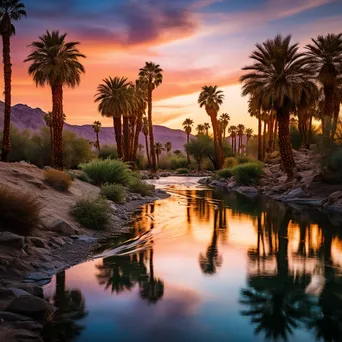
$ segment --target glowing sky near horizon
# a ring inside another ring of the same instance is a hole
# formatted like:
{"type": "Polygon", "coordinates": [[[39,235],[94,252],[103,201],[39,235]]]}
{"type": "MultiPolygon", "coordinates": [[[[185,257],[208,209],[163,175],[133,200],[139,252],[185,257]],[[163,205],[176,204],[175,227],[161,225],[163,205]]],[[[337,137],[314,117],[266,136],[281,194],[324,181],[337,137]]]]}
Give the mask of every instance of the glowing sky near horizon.
{"type": "MultiPolygon", "coordinates": [[[[231,116],[231,124],[243,123],[247,126],[256,127],[255,119],[249,117],[247,113],[247,98],[241,98],[241,88],[238,81],[243,66],[249,63],[248,56],[252,51],[255,43],[274,37],[277,33],[292,34],[294,40],[303,46],[319,34],[341,31],[342,13],[342,0],[148,0],[23,0],[29,17],[16,24],[17,34],[12,40],[13,76],[12,104],[24,103],[32,107],[39,107],[46,111],[51,110],[51,96],[49,88],[37,88],[27,73],[28,64],[22,62],[29,52],[28,45],[47,30],[58,30],[68,33],[68,39],[81,42],[80,49],[88,57],[84,62],[86,73],[82,78],[80,87],[73,89],[65,89],[64,104],[68,123],[82,125],[100,119],[93,100],[97,85],[107,76],[126,76],[132,81],[136,79],[138,70],[147,61],[157,62],[164,70],[164,82],[154,93],[154,123],[165,125],[172,128],[181,128],[181,122],[189,116],[198,124],[209,120],[204,110],[197,107],[197,99],[201,87],[206,84],[216,84],[223,88],[226,98],[220,112],[228,112],[231,116]]],[[[103,118],[101,120],[105,126],[111,125],[111,120],[103,118]]]]}

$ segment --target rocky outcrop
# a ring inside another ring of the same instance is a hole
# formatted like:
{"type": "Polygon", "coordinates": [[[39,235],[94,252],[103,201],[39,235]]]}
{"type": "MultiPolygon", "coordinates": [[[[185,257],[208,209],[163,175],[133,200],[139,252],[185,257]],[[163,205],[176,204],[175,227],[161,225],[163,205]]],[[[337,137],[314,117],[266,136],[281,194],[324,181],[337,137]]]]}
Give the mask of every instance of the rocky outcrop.
{"type": "Polygon", "coordinates": [[[10,232],[4,231],[6,232],[0,232],[0,244],[9,248],[21,249],[25,246],[24,245],[25,240],[23,236],[20,236],[16,234],[14,234],[10,232]]]}

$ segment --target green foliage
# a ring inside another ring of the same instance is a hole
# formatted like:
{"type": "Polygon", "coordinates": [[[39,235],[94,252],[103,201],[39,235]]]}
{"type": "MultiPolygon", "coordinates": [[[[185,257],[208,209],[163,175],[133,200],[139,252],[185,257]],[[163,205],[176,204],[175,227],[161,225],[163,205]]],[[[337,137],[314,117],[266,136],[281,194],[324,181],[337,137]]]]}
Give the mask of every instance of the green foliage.
{"type": "Polygon", "coordinates": [[[231,170],[238,184],[245,185],[252,185],[257,184],[260,178],[263,173],[263,164],[258,162],[254,162],[256,163],[249,163],[241,164],[235,167],[231,170]]]}
{"type": "Polygon", "coordinates": [[[50,170],[46,170],[44,174],[45,180],[46,183],[55,189],[61,191],[67,191],[71,185],[72,184],[72,180],[69,174],[63,171],[59,171],[54,169],[48,169],[50,170]]]}
{"type": "Polygon", "coordinates": [[[136,167],[140,170],[146,170],[148,165],[147,165],[148,163],[147,158],[143,155],[144,154],[138,153],[136,159],[136,167]]]}
{"type": "Polygon", "coordinates": [[[95,185],[101,185],[107,183],[113,184],[117,183],[125,186],[129,183],[131,176],[131,172],[128,167],[128,165],[118,160],[110,160],[112,159],[100,160],[96,159],[91,161],[90,163],[80,165],[81,170],[83,170],[95,185]]]}
{"type": "Polygon", "coordinates": [[[128,190],[133,193],[137,193],[142,195],[143,196],[150,196],[152,195],[155,188],[154,186],[147,183],[140,179],[136,178],[132,177],[134,178],[131,178],[128,184],[128,190]]]}
{"type": "Polygon", "coordinates": [[[125,201],[125,189],[122,185],[118,184],[104,184],[101,188],[101,195],[110,200],[116,203],[124,203],[125,201]]]}
{"type": "Polygon", "coordinates": [[[254,162],[254,160],[246,156],[237,156],[236,159],[238,164],[241,165],[239,164],[244,164],[254,162]]]}
{"type": "Polygon", "coordinates": [[[102,230],[106,229],[110,221],[110,206],[106,200],[101,197],[95,199],[91,198],[82,199],[78,200],[74,206],[70,210],[70,214],[74,217],[77,222],[86,228],[96,230],[102,230]]]}
{"type": "Polygon", "coordinates": [[[177,168],[177,173],[180,174],[188,174],[189,173],[189,169],[187,168],[179,168],[178,170],[177,168]]]}
{"type": "MultiPolygon", "coordinates": [[[[44,127],[37,133],[30,132],[29,130],[19,131],[13,126],[11,129],[11,151],[9,157],[9,162],[17,162],[23,160],[31,163],[41,168],[50,164],[51,158],[51,143],[50,132],[48,128],[44,127]]],[[[87,140],[79,137],[74,133],[67,131],[63,131],[63,145],[64,165],[66,169],[76,168],[81,163],[87,162],[93,158],[94,154],[87,140]]]]}
{"type": "Polygon", "coordinates": [[[338,148],[332,155],[330,163],[330,168],[334,171],[338,171],[342,172],[342,148],[338,148]]]}
{"type": "Polygon", "coordinates": [[[238,162],[236,158],[234,157],[229,157],[227,159],[226,157],[223,167],[224,168],[226,169],[234,167],[238,165],[238,162]]]}
{"type": "Polygon", "coordinates": [[[185,168],[188,166],[188,162],[186,158],[187,157],[182,156],[170,155],[167,156],[165,155],[160,157],[160,161],[159,166],[160,164],[160,169],[167,170],[176,170],[180,168],[185,168]]]}
{"type": "Polygon", "coordinates": [[[31,231],[39,226],[40,222],[40,212],[42,208],[42,205],[38,199],[28,193],[4,185],[0,185],[0,229],[3,230],[9,231],[23,235],[30,235],[31,231]]]}
{"type": "Polygon", "coordinates": [[[89,177],[86,173],[82,171],[82,172],[77,175],[76,176],[77,179],[79,180],[87,183],[91,183],[91,179],[89,177]]]}
{"type": "Polygon", "coordinates": [[[105,145],[103,146],[102,146],[100,151],[98,153],[98,158],[101,159],[117,159],[118,157],[117,150],[116,146],[112,145],[105,145]]]}
{"type": "Polygon", "coordinates": [[[222,169],[216,172],[216,175],[220,177],[219,178],[229,179],[230,178],[233,176],[233,169],[231,168],[224,168],[226,169],[222,169]]]}

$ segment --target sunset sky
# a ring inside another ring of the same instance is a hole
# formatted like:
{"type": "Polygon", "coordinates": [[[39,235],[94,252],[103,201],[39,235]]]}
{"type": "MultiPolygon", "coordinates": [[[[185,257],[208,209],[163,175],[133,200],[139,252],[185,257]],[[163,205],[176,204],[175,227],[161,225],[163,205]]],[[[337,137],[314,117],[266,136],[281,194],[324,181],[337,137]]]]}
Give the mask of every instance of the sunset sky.
{"type": "MultiPolygon", "coordinates": [[[[81,42],[80,49],[88,57],[84,62],[86,70],[79,88],[65,90],[65,111],[68,123],[82,125],[100,119],[93,100],[97,85],[107,76],[126,76],[132,81],[136,79],[138,70],[147,61],[152,61],[161,65],[164,70],[164,82],[154,93],[154,123],[180,129],[183,120],[188,117],[192,118],[196,124],[209,121],[204,109],[199,109],[197,103],[198,93],[204,84],[218,84],[224,91],[226,98],[221,110],[230,114],[232,124],[244,123],[248,127],[256,128],[256,121],[247,115],[247,98],[240,97],[241,89],[238,81],[242,67],[248,63],[248,57],[256,43],[273,37],[278,33],[286,34],[291,33],[294,41],[300,42],[302,46],[309,42],[310,38],[322,34],[341,31],[342,15],[342,0],[97,0],[23,0],[29,17],[16,24],[17,34],[12,40],[13,76],[12,104],[24,103],[32,107],[39,107],[46,111],[51,110],[51,95],[49,89],[36,88],[32,80],[27,73],[28,64],[22,62],[30,51],[26,46],[47,30],[57,30],[68,33],[68,39],[81,42]]],[[[111,120],[101,119],[105,126],[111,125],[111,120]]]]}

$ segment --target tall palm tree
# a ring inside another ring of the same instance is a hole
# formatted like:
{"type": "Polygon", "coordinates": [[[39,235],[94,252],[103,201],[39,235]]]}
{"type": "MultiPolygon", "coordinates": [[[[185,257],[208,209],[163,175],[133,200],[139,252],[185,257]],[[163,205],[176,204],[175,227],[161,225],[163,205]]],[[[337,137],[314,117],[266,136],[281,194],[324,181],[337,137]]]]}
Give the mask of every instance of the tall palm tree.
{"type": "Polygon", "coordinates": [[[142,131],[145,137],[146,154],[147,156],[148,164],[150,165],[151,160],[150,157],[148,142],[149,128],[149,124],[148,119],[147,117],[143,117],[142,131]]]}
{"type": "Polygon", "coordinates": [[[163,144],[162,144],[158,142],[155,145],[156,156],[157,158],[158,168],[160,168],[160,162],[159,158],[162,152],[163,150],[164,152],[164,149],[163,144]]]}
{"type": "Polygon", "coordinates": [[[203,134],[205,130],[204,125],[203,124],[199,124],[198,126],[197,124],[196,130],[198,134],[203,134]]]}
{"type": "Polygon", "coordinates": [[[243,124],[239,124],[238,126],[237,124],[237,132],[239,143],[238,153],[242,154],[242,144],[243,136],[245,132],[245,126],[243,124]]]}
{"type": "Polygon", "coordinates": [[[307,52],[306,51],[308,65],[312,67],[316,73],[318,81],[322,84],[324,91],[324,97],[325,95],[323,114],[324,119],[323,132],[325,136],[330,137],[332,130],[332,122],[334,111],[334,95],[337,84],[337,77],[342,71],[342,33],[337,34],[328,34],[325,36],[319,35],[316,39],[312,39],[313,44],[309,44],[306,46],[307,52]]]}
{"type": "Polygon", "coordinates": [[[10,37],[15,34],[15,29],[13,22],[21,19],[26,16],[25,5],[19,0],[0,0],[0,33],[2,37],[3,47],[4,78],[4,95],[5,99],[4,114],[4,121],[3,136],[1,160],[6,162],[8,160],[8,156],[10,152],[10,132],[11,110],[11,88],[12,68],[10,50],[10,37]]]}
{"type": "Polygon", "coordinates": [[[110,77],[104,79],[102,84],[98,85],[97,90],[95,97],[95,102],[98,103],[98,110],[102,116],[111,117],[113,118],[114,133],[116,141],[117,147],[118,157],[120,160],[123,156],[123,147],[122,126],[121,117],[123,113],[127,113],[131,110],[132,100],[132,94],[129,89],[129,85],[127,78],[121,77],[110,77]]]}
{"type": "Polygon", "coordinates": [[[256,44],[256,50],[252,53],[251,58],[255,61],[252,65],[242,68],[250,72],[241,77],[241,82],[243,82],[243,95],[257,96],[266,109],[275,109],[278,122],[280,152],[283,164],[289,179],[293,178],[293,169],[295,166],[292,150],[289,128],[289,120],[291,107],[299,103],[303,89],[303,85],[307,82],[312,80],[313,75],[311,70],[306,64],[304,54],[298,52],[298,44],[291,44],[291,36],[282,37],[281,35],[277,35],[274,39],[270,39],[261,44],[256,44]]]}
{"type": "Polygon", "coordinates": [[[172,143],[173,142],[169,141],[165,143],[165,148],[167,152],[167,153],[171,153],[170,152],[172,148],[172,143]]]}
{"type": "Polygon", "coordinates": [[[246,137],[246,151],[248,155],[248,148],[249,140],[252,138],[253,134],[253,129],[249,128],[248,127],[245,131],[246,137]]]}
{"type": "Polygon", "coordinates": [[[138,149],[140,153],[144,148],[144,145],[140,144],[138,144],[138,149]]]}
{"type": "Polygon", "coordinates": [[[221,169],[224,162],[223,150],[223,146],[220,131],[218,124],[217,116],[219,109],[222,104],[224,99],[224,95],[222,90],[219,90],[217,85],[213,86],[205,86],[203,87],[198,99],[198,103],[202,109],[204,106],[207,113],[211,119],[214,136],[214,142],[216,158],[216,168],[221,169]]]}
{"type": "MultiPolygon", "coordinates": [[[[192,119],[188,118],[184,120],[183,124],[182,124],[186,134],[187,138],[186,143],[189,144],[190,140],[190,136],[194,122],[192,119]]],[[[187,156],[188,164],[190,164],[190,158],[188,153],[187,151],[187,156]]]]}
{"type": "Polygon", "coordinates": [[[94,121],[92,126],[93,130],[96,135],[96,147],[99,152],[100,150],[100,144],[99,137],[99,133],[101,129],[102,125],[100,121],[94,121]]]}
{"type": "Polygon", "coordinates": [[[203,124],[204,128],[204,129],[206,133],[206,135],[209,135],[209,130],[211,127],[209,123],[205,123],[203,124]]]}
{"type": "Polygon", "coordinates": [[[261,110],[262,106],[261,104],[261,100],[263,100],[256,95],[251,95],[250,98],[248,102],[248,110],[251,117],[256,117],[258,120],[258,160],[262,162],[262,129],[261,110]]]}
{"type": "Polygon", "coordinates": [[[80,58],[85,58],[85,55],[81,54],[77,47],[80,43],[76,42],[67,42],[66,39],[67,34],[60,34],[59,31],[47,32],[37,40],[31,43],[32,52],[24,62],[32,62],[28,70],[30,75],[32,75],[37,86],[41,86],[50,85],[52,92],[53,132],[54,166],[59,169],[63,169],[63,146],[62,135],[64,122],[63,121],[63,87],[66,86],[74,88],[80,84],[81,74],[85,72],[83,65],[79,61],[80,58]]]}
{"type": "Polygon", "coordinates": [[[140,79],[147,83],[148,110],[148,118],[149,128],[150,144],[151,160],[151,164],[152,172],[157,172],[156,161],[156,157],[154,139],[153,129],[152,112],[152,96],[153,90],[157,88],[158,86],[162,84],[163,78],[162,72],[164,72],[159,65],[152,62],[146,62],[144,67],[140,69],[139,75],[140,79]]]}
{"type": "Polygon", "coordinates": [[[230,119],[230,115],[228,113],[224,113],[220,115],[220,119],[221,125],[223,132],[223,137],[225,140],[226,136],[226,130],[228,126],[230,119]]]}
{"type": "Polygon", "coordinates": [[[230,134],[231,140],[232,151],[235,153],[236,153],[236,141],[237,131],[237,127],[235,125],[231,125],[228,129],[228,133],[230,134]]]}

